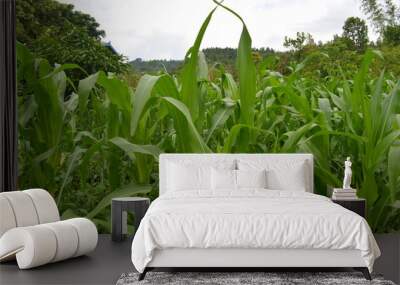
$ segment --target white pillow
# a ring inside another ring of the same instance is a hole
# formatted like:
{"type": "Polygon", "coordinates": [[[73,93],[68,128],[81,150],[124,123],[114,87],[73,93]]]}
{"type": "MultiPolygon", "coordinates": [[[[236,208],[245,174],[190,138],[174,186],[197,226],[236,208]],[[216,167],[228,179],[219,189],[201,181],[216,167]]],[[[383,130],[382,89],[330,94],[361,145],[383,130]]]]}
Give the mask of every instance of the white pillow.
{"type": "Polygon", "coordinates": [[[212,184],[212,189],[215,190],[221,189],[230,190],[235,190],[236,188],[236,170],[226,169],[220,169],[212,168],[211,174],[212,180],[211,178],[212,184]]]}
{"type": "Polygon", "coordinates": [[[211,167],[191,166],[189,167],[181,164],[177,164],[169,162],[167,166],[168,167],[167,171],[168,175],[167,180],[167,187],[168,191],[181,191],[197,189],[202,189],[211,190],[211,167]]]}
{"type": "Polygon", "coordinates": [[[266,172],[265,169],[260,171],[233,170],[225,169],[218,169],[212,168],[211,174],[212,188],[214,190],[222,190],[220,189],[229,190],[236,190],[242,188],[266,188],[267,186],[266,172]]]}
{"type": "Polygon", "coordinates": [[[266,170],[264,169],[262,170],[256,170],[252,171],[246,170],[236,170],[236,174],[237,188],[267,188],[267,181],[266,170]]]}
{"type": "Polygon", "coordinates": [[[238,170],[258,171],[261,169],[266,169],[266,174],[267,188],[273,190],[305,191],[309,188],[308,186],[311,181],[308,181],[307,170],[307,164],[306,160],[293,160],[289,159],[285,161],[279,160],[244,159],[243,159],[238,160],[238,170]]]}
{"type": "Polygon", "coordinates": [[[307,180],[306,182],[305,163],[301,163],[295,165],[289,169],[282,170],[276,169],[272,169],[267,171],[267,186],[269,189],[278,190],[301,191],[305,192],[306,190],[307,180]]]}

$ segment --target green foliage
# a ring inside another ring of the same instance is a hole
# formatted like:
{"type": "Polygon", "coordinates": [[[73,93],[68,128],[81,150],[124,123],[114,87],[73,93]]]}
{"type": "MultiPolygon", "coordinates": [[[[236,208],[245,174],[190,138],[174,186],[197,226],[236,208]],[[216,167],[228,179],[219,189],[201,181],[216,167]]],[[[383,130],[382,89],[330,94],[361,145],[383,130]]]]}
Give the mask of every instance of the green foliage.
{"type": "Polygon", "coordinates": [[[400,25],[400,7],[392,0],[379,1],[375,0],[361,0],[361,5],[365,14],[367,15],[369,19],[372,23],[376,31],[383,35],[386,27],[392,27],[400,25]]]}
{"type": "Polygon", "coordinates": [[[153,162],[160,152],[157,146],[151,145],[129,143],[135,139],[129,135],[132,112],[132,90],[122,81],[112,76],[107,76],[102,72],[91,75],[81,80],[76,90],[74,86],[71,94],[65,94],[70,81],[65,73],[66,69],[77,69],[76,65],[64,65],[51,67],[47,60],[35,58],[22,44],[17,44],[19,86],[24,92],[18,95],[19,113],[19,168],[20,173],[19,182],[22,188],[41,187],[49,190],[56,200],[63,216],[87,215],[95,218],[102,231],[108,231],[102,225],[110,219],[109,213],[101,210],[110,204],[110,199],[118,194],[131,195],[148,193],[151,189],[151,176],[143,177],[142,170],[137,163],[133,165],[131,161],[145,161],[149,173],[155,170],[153,162]]]}
{"type": "Polygon", "coordinates": [[[400,25],[394,25],[392,26],[386,26],[383,32],[383,40],[384,44],[388,45],[399,46],[400,44],[400,25]]]}
{"type": "Polygon", "coordinates": [[[394,77],[396,78],[400,77],[400,65],[398,64],[400,61],[400,50],[399,46],[380,46],[380,51],[382,52],[384,59],[374,63],[371,66],[372,73],[378,75],[380,71],[384,69],[394,77]]]}
{"type": "Polygon", "coordinates": [[[302,50],[305,46],[310,45],[315,45],[314,40],[311,34],[302,32],[297,32],[296,34],[296,38],[293,38],[285,37],[283,45],[288,48],[293,49],[291,50],[297,51],[302,50]]]}
{"type": "MultiPolygon", "coordinates": [[[[127,66],[124,62],[125,60],[123,56],[115,54],[101,43],[101,38],[105,36],[105,32],[99,29],[99,25],[92,16],[73,10],[73,5],[67,4],[63,4],[53,0],[18,0],[16,3],[16,28],[17,40],[26,45],[32,51],[39,56],[47,59],[51,65],[56,63],[60,64],[73,62],[77,64],[90,74],[94,73],[98,70],[103,70],[109,72],[121,73],[127,70],[127,66]]],[[[70,75],[74,81],[79,81],[77,80],[85,74],[75,69],[70,75]]]]}
{"type": "Polygon", "coordinates": [[[397,46],[400,45],[400,6],[392,0],[379,1],[375,0],[362,0],[362,7],[364,11],[368,16],[376,30],[380,33],[381,39],[382,42],[387,45],[397,46]]]}
{"type": "Polygon", "coordinates": [[[363,55],[356,52],[345,54],[346,44],[341,37],[318,50],[315,44],[301,50],[303,54],[299,61],[290,60],[285,67],[274,54],[260,60],[251,47],[251,37],[243,21],[238,14],[220,3],[216,2],[218,9],[225,9],[242,22],[243,27],[236,55],[237,67],[237,78],[220,64],[208,68],[204,54],[200,50],[201,42],[215,9],[206,18],[193,45],[188,51],[181,74],[175,76],[164,71],[156,75],[142,75],[134,90],[124,79],[100,71],[84,77],[68,94],[69,78],[64,70],[78,69],[77,65],[68,64],[52,66],[45,60],[37,58],[22,45],[18,44],[18,73],[19,85],[24,92],[19,92],[19,122],[20,188],[39,187],[47,188],[56,198],[64,218],[81,214],[93,219],[104,233],[109,230],[109,201],[114,196],[147,195],[152,198],[157,197],[158,177],[158,155],[162,152],[234,152],[267,153],[302,152],[313,153],[315,160],[315,192],[326,196],[328,188],[340,186],[343,160],[348,156],[352,157],[354,169],[353,184],[358,190],[358,195],[367,199],[368,220],[374,232],[399,231],[400,170],[398,166],[400,138],[400,82],[398,76],[375,69],[385,63],[382,57],[387,51],[380,52],[369,49],[363,55]],[[333,64],[342,55],[343,60],[333,64]],[[286,72],[279,72],[279,68],[284,68],[286,72]]]}
{"type": "MultiPolygon", "coordinates": [[[[216,47],[212,48],[209,47],[202,50],[206,57],[208,62],[212,64],[213,63],[217,63],[222,64],[225,68],[229,68],[231,73],[236,70],[234,70],[237,54],[237,49],[228,47],[224,48],[220,48],[216,47]]],[[[268,48],[260,47],[262,48],[252,48],[253,52],[257,53],[264,58],[276,52],[272,49],[267,47],[268,48]]]]}
{"type": "Polygon", "coordinates": [[[20,37],[19,40],[27,43],[31,42],[37,38],[48,29],[53,29],[60,33],[64,33],[63,29],[66,25],[70,24],[74,26],[81,27],[89,36],[99,40],[105,36],[105,32],[99,29],[99,25],[94,18],[87,14],[78,11],[74,11],[72,4],[63,4],[56,1],[48,0],[21,0],[16,3],[16,19],[17,35],[20,37]]]}
{"type": "Polygon", "coordinates": [[[347,18],[343,27],[343,38],[348,39],[355,50],[359,51],[360,52],[365,51],[366,48],[369,40],[368,39],[368,28],[364,20],[361,19],[357,17],[351,17],[347,18]]]}

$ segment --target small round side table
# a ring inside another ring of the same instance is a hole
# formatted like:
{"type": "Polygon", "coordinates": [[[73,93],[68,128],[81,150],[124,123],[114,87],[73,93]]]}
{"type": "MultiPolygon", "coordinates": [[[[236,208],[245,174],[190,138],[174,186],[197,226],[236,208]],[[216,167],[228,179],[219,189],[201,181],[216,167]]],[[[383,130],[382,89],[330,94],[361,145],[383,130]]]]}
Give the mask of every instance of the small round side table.
{"type": "Polygon", "coordinates": [[[150,199],[141,197],[122,197],[118,198],[113,198],[111,206],[112,210],[112,241],[122,241],[126,237],[127,231],[127,213],[128,211],[134,214],[135,222],[135,231],[136,231],[150,204],[150,199]]]}

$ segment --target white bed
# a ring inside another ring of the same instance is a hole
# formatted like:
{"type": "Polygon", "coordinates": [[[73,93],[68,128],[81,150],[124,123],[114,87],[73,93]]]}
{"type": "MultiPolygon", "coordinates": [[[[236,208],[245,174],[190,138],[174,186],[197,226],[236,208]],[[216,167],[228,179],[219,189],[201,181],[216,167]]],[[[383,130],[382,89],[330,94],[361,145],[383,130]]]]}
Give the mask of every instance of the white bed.
{"type": "Polygon", "coordinates": [[[328,198],[313,194],[313,157],[309,154],[162,154],[160,158],[160,197],[153,202],[138,228],[132,244],[132,262],[143,278],[147,270],[156,267],[264,267],[349,267],[360,268],[368,279],[374,260],[381,254],[367,222],[360,216],[331,202],[328,198]],[[190,175],[185,170],[193,167],[211,167],[215,169],[239,169],[250,181],[244,182],[251,184],[257,169],[262,168],[274,174],[268,178],[275,188],[284,187],[292,189],[236,188],[206,189],[202,182],[208,179],[200,173],[193,183],[193,189],[186,189],[184,182],[176,186],[179,191],[175,191],[172,180],[189,180],[185,183],[190,183],[190,175]],[[177,174],[171,172],[174,165],[184,165],[177,174]],[[302,165],[301,171],[297,170],[298,165],[302,165]]]}

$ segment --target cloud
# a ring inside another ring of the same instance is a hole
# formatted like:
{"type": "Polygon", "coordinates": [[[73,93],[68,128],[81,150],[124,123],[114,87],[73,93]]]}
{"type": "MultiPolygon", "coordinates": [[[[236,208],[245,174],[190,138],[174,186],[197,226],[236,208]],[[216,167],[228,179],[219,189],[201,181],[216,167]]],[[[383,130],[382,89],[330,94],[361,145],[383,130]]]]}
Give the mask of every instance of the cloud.
{"type": "MultiPolygon", "coordinates": [[[[216,5],[210,0],[84,0],[61,0],[73,4],[77,9],[90,14],[100,23],[100,27],[106,31],[106,40],[111,41],[113,46],[121,53],[132,59],[139,57],[144,59],[161,58],[167,58],[182,59],[188,49],[193,43],[202,23],[210,11],[216,5]]],[[[223,3],[236,10],[244,18],[253,40],[253,47],[271,47],[279,50],[283,49],[283,41],[285,36],[293,36],[299,31],[311,33],[316,41],[326,41],[332,39],[334,34],[340,34],[345,19],[350,16],[357,16],[362,17],[358,0],[337,0],[333,1],[323,0],[254,0],[250,1],[238,0],[227,0],[223,3]]],[[[215,13],[203,40],[202,47],[236,47],[240,36],[241,24],[234,16],[219,8],[215,13]]],[[[377,37],[371,33],[372,38],[377,37]]]]}
{"type": "Polygon", "coordinates": [[[150,58],[154,58],[154,54],[156,53],[158,59],[183,58],[182,57],[181,51],[188,48],[184,39],[184,37],[178,34],[170,33],[163,33],[159,31],[154,31],[148,34],[150,35],[138,37],[133,34],[130,35],[130,40],[125,42],[126,44],[122,52],[126,54],[140,54],[140,57],[148,59],[150,58]]]}

